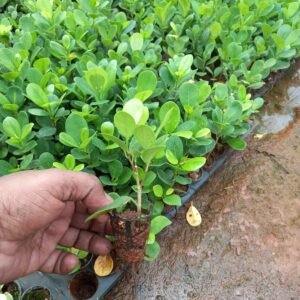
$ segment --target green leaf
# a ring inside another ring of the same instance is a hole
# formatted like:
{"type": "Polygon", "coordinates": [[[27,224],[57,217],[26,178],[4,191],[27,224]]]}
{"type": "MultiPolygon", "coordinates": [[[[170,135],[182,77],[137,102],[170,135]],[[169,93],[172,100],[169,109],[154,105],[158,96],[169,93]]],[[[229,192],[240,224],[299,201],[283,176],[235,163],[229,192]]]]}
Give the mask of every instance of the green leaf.
{"type": "Polygon", "coordinates": [[[299,2],[291,2],[293,3],[289,3],[287,8],[286,15],[288,19],[295,15],[299,9],[299,4],[300,6],[299,2]]]}
{"type": "Polygon", "coordinates": [[[141,153],[141,157],[143,161],[147,164],[148,164],[165,148],[162,146],[156,146],[148,149],[146,149],[141,153]]]}
{"type": "Polygon", "coordinates": [[[15,59],[15,54],[12,49],[4,48],[0,48],[0,64],[4,65],[5,67],[11,71],[12,71],[16,70],[15,59]]]}
{"type": "Polygon", "coordinates": [[[73,168],[74,173],[75,172],[78,172],[83,170],[84,168],[84,164],[80,164],[78,165],[73,168]]]}
{"type": "Polygon", "coordinates": [[[130,44],[131,48],[133,51],[137,51],[142,50],[143,46],[143,35],[139,33],[134,33],[130,38],[130,44]]]}
{"type": "Polygon", "coordinates": [[[210,137],[211,132],[209,128],[204,128],[200,129],[195,135],[195,138],[197,138],[210,137]]]}
{"type": "Polygon", "coordinates": [[[156,140],[155,134],[154,133],[150,126],[145,125],[141,125],[137,127],[136,127],[134,131],[134,135],[137,140],[145,150],[153,146],[156,140]]]}
{"type": "Polygon", "coordinates": [[[150,244],[147,245],[145,252],[146,255],[144,259],[147,261],[151,261],[155,260],[158,256],[160,252],[160,247],[159,245],[155,240],[154,243],[150,244]]]}
{"type": "Polygon", "coordinates": [[[121,175],[123,171],[123,167],[122,163],[119,160],[115,160],[111,162],[108,167],[109,172],[112,178],[117,178],[121,175]]]}
{"type": "Polygon", "coordinates": [[[48,97],[44,90],[37,84],[35,83],[29,83],[26,89],[27,97],[38,106],[42,108],[44,108],[48,103],[48,97]]]}
{"type": "Polygon", "coordinates": [[[147,246],[149,244],[153,244],[155,242],[155,238],[156,238],[154,234],[150,232],[149,231],[149,235],[147,241],[147,246]]]}
{"type": "Polygon", "coordinates": [[[0,160],[0,176],[9,174],[10,173],[10,169],[11,171],[14,167],[8,162],[4,160],[0,160]]]}
{"type": "Polygon", "coordinates": [[[48,19],[51,19],[52,17],[52,3],[54,2],[47,0],[37,0],[36,5],[37,9],[41,12],[41,15],[48,19]]]}
{"type": "Polygon", "coordinates": [[[66,168],[66,169],[70,170],[74,170],[72,169],[74,168],[76,163],[75,160],[74,156],[70,154],[69,154],[65,157],[64,162],[64,164],[66,168]]]}
{"type": "Polygon", "coordinates": [[[72,137],[76,144],[80,144],[81,142],[81,133],[82,129],[87,129],[88,127],[88,125],[85,119],[79,115],[74,113],[71,113],[66,120],[65,125],[65,129],[67,134],[72,137]]]}
{"type": "Polygon", "coordinates": [[[167,149],[166,152],[166,157],[168,161],[169,162],[174,165],[177,165],[178,164],[178,160],[171,150],[169,149],[167,149]]]}
{"type": "Polygon", "coordinates": [[[243,109],[241,104],[237,101],[233,101],[235,102],[231,103],[227,109],[224,114],[224,122],[228,122],[229,123],[239,120],[241,117],[243,109]]]}
{"type": "Polygon", "coordinates": [[[53,136],[56,132],[56,128],[52,127],[44,127],[40,129],[38,133],[38,137],[40,138],[53,136]]]}
{"type": "Polygon", "coordinates": [[[3,130],[5,134],[9,137],[20,138],[22,134],[22,130],[20,125],[18,121],[15,118],[11,117],[6,117],[3,122],[3,130]]]}
{"type": "Polygon", "coordinates": [[[158,185],[153,186],[153,192],[156,197],[161,198],[163,195],[163,189],[161,185],[157,184],[158,185]]]}
{"type": "Polygon", "coordinates": [[[156,88],[157,82],[157,78],[154,72],[149,70],[145,70],[139,74],[137,81],[137,92],[135,96],[135,98],[139,99],[142,101],[143,101],[150,97],[153,93],[156,88]]]}
{"type": "Polygon", "coordinates": [[[23,170],[27,169],[32,161],[33,159],[33,154],[31,154],[33,153],[29,154],[23,157],[22,161],[20,165],[20,169],[23,170]]]}
{"type": "Polygon", "coordinates": [[[161,124],[166,131],[168,133],[172,133],[176,129],[179,124],[180,120],[180,110],[177,104],[171,101],[169,101],[162,105],[159,112],[159,117],[161,124]]]}
{"type": "Polygon", "coordinates": [[[55,41],[50,41],[50,42],[49,46],[50,44],[51,54],[52,52],[53,56],[55,56],[59,58],[65,58],[63,57],[67,56],[67,52],[64,47],[57,42],[55,41]]]}
{"type": "Polygon", "coordinates": [[[182,137],[187,139],[191,139],[193,136],[193,132],[191,131],[177,131],[172,134],[172,135],[179,136],[177,137],[182,137]]]}
{"type": "Polygon", "coordinates": [[[41,154],[38,160],[39,164],[39,167],[42,169],[47,169],[51,168],[53,164],[55,159],[54,160],[54,156],[51,153],[47,152],[45,152],[41,154]]]}
{"type": "Polygon", "coordinates": [[[264,104],[264,99],[259,97],[255,99],[254,99],[252,103],[252,109],[255,110],[259,110],[264,104]]]}
{"type": "Polygon", "coordinates": [[[76,148],[80,146],[80,144],[75,141],[73,137],[68,134],[64,132],[61,132],[59,135],[59,140],[62,144],[67,146],[70,147],[74,147],[76,148]]]}
{"type": "Polygon", "coordinates": [[[191,83],[187,82],[182,85],[181,86],[179,89],[179,98],[184,108],[187,113],[191,113],[193,112],[193,108],[198,102],[199,97],[200,99],[199,88],[195,83],[191,83]]]}
{"type": "Polygon", "coordinates": [[[199,89],[199,95],[200,95],[198,99],[198,103],[200,103],[204,101],[210,96],[211,92],[211,87],[207,81],[204,81],[202,79],[198,85],[199,89]]]}
{"type": "Polygon", "coordinates": [[[181,169],[188,172],[191,172],[199,170],[202,166],[203,167],[206,162],[206,158],[204,157],[196,157],[194,158],[186,159],[186,160],[180,163],[181,169]]]}
{"type": "Polygon", "coordinates": [[[246,148],[247,144],[245,141],[239,138],[230,138],[232,139],[227,139],[226,141],[229,146],[235,150],[240,151],[244,150],[246,148]]]}
{"type": "Polygon", "coordinates": [[[192,183],[192,179],[188,177],[179,176],[175,176],[175,181],[180,184],[183,185],[187,185],[192,183]]]}
{"type": "Polygon", "coordinates": [[[157,216],[151,220],[150,231],[151,232],[156,235],[157,234],[172,223],[167,217],[163,216],[157,216]]]}
{"type": "Polygon", "coordinates": [[[35,61],[33,65],[36,68],[43,74],[45,74],[46,73],[49,66],[51,62],[49,58],[47,57],[43,58],[42,58],[35,60],[35,61]]]}
{"type": "Polygon", "coordinates": [[[156,178],[157,177],[156,173],[155,173],[152,171],[148,171],[145,176],[144,181],[144,186],[147,187],[151,185],[156,178]]]}
{"type": "Polygon", "coordinates": [[[134,118],[128,113],[124,111],[120,111],[116,113],[114,117],[114,124],[118,130],[121,135],[128,139],[132,136],[136,127],[136,124],[134,118]]]}
{"type": "Polygon", "coordinates": [[[170,150],[177,160],[179,160],[183,157],[184,153],[184,147],[182,141],[179,137],[175,136],[171,136],[167,141],[166,145],[166,149],[170,150]]]}
{"type": "Polygon", "coordinates": [[[215,39],[219,36],[222,31],[222,27],[220,23],[218,22],[214,22],[210,25],[210,29],[211,35],[213,38],[214,39],[215,39]]]}
{"type": "Polygon", "coordinates": [[[114,127],[113,123],[109,122],[108,120],[107,122],[103,122],[101,125],[101,133],[104,134],[113,135],[114,131],[114,127]]]}
{"type": "Polygon", "coordinates": [[[106,92],[109,87],[109,78],[108,74],[103,68],[99,67],[89,68],[85,73],[85,78],[88,83],[93,90],[100,99],[104,99],[106,96],[106,92]]]}
{"type": "Polygon", "coordinates": [[[134,200],[130,197],[126,196],[122,196],[114,200],[111,203],[100,209],[95,212],[86,219],[86,222],[96,218],[114,209],[116,209],[124,206],[130,202],[131,201],[133,201],[134,200]]]}
{"type": "Polygon", "coordinates": [[[181,199],[180,196],[174,194],[169,196],[168,196],[164,198],[163,197],[163,202],[168,205],[176,206],[180,206],[182,202],[181,203],[181,199]]]}
{"type": "Polygon", "coordinates": [[[147,107],[138,99],[132,99],[125,103],[125,104],[123,108],[123,111],[126,112],[131,115],[134,119],[136,124],[139,125],[144,125],[147,121],[149,117],[149,111],[147,107]]]}
{"type": "Polygon", "coordinates": [[[125,143],[125,142],[118,138],[114,136],[106,134],[103,134],[103,136],[106,140],[114,142],[114,143],[118,146],[125,152],[127,151],[127,147],[125,143]]]}

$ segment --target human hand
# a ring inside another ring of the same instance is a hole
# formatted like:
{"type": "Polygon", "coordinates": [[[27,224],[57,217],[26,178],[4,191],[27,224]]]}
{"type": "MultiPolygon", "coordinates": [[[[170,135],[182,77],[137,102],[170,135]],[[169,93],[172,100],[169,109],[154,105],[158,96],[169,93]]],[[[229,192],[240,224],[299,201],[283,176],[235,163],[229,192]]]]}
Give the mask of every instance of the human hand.
{"type": "Polygon", "coordinates": [[[41,171],[26,171],[1,177],[0,184],[0,283],[5,283],[39,270],[43,272],[50,272],[62,274],[67,274],[77,265],[78,259],[75,255],[67,252],[56,250],[57,244],[69,247],[74,247],[100,255],[106,255],[110,250],[112,245],[102,236],[110,232],[109,216],[105,215],[98,218],[92,222],[85,223],[85,218],[91,213],[108,204],[111,200],[104,192],[98,179],[90,174],[79,172],[63,171],[55,169],[41,171]]]}

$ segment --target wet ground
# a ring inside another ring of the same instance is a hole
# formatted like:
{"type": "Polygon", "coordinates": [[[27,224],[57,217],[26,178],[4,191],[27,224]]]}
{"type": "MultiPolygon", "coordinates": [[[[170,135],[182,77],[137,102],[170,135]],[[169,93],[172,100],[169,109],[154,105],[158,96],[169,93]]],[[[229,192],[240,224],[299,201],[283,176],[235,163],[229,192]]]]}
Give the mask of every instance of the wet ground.
{"type": "Polygon", "coordinates": [[[250,139],[248,148],[245,152],[234,155],[210,181],[193,199],[194,204],[202,214],[203,222],[200,227],[193,228],[188,225],[185,218],[187,207],[180,210],[171,227],[160,235],[161,254],[155,262],[141,264],[130,269],[117,287],[107,296],[105,300],[163,300],[262,299],[295,300],[300,298],[300,108],[300,69],[300,63],[297,63],[288,73],[266,96],[267,103],[259,118],[258,134],[250,139]]]}

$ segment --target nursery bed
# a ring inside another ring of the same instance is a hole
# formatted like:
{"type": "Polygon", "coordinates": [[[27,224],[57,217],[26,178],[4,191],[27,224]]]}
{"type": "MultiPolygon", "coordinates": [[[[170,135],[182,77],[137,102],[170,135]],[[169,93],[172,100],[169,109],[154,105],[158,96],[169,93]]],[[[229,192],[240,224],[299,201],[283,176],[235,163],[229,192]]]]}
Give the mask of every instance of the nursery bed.
{"type": "MultiPolygon", "coordinates": [[[[37,286],[41,286],[47,288],[51,293],[54,300],[73,299],[69,288],[70,282],[77,273],[65,276],[50,274],[46,274],[39,272],[35,272],[35,273],[17,280],[21,287],[23,292],[32,287],[37,286]]],[[[215,174],[226,161],[235,151],[228,149],[216,159],[208,169],[203,169],[199,178],[189,185],[187,192],[181,197],[182,201],[181,206],[170,208],[164,215],[171,219],[176,215],[178,209],[189,201],[194,194],[206,183],[213,174],[215,174]]],[[[93,300],[100,300],[115,286],[127,270],[122,270],[114,273],[106,277],[97,277],[98,285],[96,293],[88,299],[93,300]]],[[[284,69],[272,75],[264,87],[254,93],[256,97],[264,95],[267,92],[275,85],[278,80],[284,76],[288,69],[284,69]]],[[[93,272],[93,262],[81,271],[89,271],[93,272]]],[[[248,136],[255,130],[255,123],[253,123],[250,130],[247,135],[248,136]]]]}

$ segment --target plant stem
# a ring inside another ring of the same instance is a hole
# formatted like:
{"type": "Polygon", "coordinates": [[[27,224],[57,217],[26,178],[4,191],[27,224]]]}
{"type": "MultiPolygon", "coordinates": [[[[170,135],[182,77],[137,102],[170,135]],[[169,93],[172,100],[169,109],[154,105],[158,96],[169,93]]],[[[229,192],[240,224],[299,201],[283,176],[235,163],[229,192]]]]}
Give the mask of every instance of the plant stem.
{"type": "Polygon", "coordinates": [[[133,167],[134,171],[135,177],[137,185],[138,192],[137,193],[137,213],[138,219],[141,218],[142,199],[142,183],[140,181],[138,171],[138,167],[135,163],[133,167]]]}

